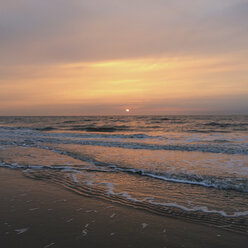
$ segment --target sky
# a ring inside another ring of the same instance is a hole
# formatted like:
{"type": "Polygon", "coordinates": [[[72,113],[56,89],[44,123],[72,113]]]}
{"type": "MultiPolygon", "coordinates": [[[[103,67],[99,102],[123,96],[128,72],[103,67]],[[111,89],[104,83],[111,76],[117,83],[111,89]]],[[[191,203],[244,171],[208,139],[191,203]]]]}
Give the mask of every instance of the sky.
{"type": "Polygon", "coordinates": [[[126,114],[125,109],[130,108],[129,114],[137,115],[142,114],[248,114],[248,0],[101,0],[0,0],[0,115],[117,115],[126,114]]]}

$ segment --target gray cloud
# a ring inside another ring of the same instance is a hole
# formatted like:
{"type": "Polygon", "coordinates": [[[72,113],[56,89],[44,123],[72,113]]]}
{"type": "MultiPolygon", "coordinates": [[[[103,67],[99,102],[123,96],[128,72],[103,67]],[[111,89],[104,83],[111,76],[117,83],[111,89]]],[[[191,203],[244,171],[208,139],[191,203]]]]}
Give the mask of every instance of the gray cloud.
{"type": "Polygon", "coordinates": [[[247,50],[248,38],[248,0],[223,0],[219,1],[213,0],[166,0],[156,0],[152,1],[144,0],[103,0],[85,1],[81,0],[69,1],[64,0],[42,1],[33,0],[9,1],[0,1],[0,63],[4,64],[33,63],[52,63],[116,59],[145,56],[161,55],[172,56],[179,56],[197,54],[211,54],[242,51],[247,50]]]}

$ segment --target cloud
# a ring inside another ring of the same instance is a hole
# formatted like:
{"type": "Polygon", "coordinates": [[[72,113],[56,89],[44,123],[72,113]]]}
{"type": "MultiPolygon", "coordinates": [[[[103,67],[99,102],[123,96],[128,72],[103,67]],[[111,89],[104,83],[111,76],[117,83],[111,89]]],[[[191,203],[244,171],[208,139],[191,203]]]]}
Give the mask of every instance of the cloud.
{"type": "Polygon", "coordinates": [[[247,48],[248,38],[247,30],[248,24],[248,17],[247,13],[248,5],[247,1],[235,0],[216,1],[212,0],[176,0],[157,0],[153,1],[143,0],[129,0],[123,1],[119,0],[69,1],[62,0],[44,1],[31,0],[15,1],[0,1],[0,31],[1,35],[0,50],[1,55],[0,64],[14,64],[23,63],[31,64],[42,63],[59,63],[81,61],[87,61],[115,59],[160,55],[167,56],[180,56],[192,54],[211,54],[231,52],[238,52],[247,48]]]}
{"type": "Polygon", "coordinates": [[[244,112],[247,106],[248,78],[248,4],[246,0],[103,0],[0,0],[0,114],[98,114],[121,114],[126,105],[133,107],[137,113],[194,113],[202,111],[244,112]]]}

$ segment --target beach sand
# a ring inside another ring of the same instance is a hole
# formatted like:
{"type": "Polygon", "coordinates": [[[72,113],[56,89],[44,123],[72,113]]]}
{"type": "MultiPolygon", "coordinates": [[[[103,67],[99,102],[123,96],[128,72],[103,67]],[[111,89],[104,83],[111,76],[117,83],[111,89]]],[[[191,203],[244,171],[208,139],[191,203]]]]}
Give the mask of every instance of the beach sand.
{"type": "Polygon", "coordinates": [[[20,171],[0,168],[0,197],[1,201],[0,210],[0,247],[3,248],[27,248],[64,247],[68,248],[79,247],[157,247],[165,248],[178,247],[200,248],[198,247],[235,248],[247,247],[248,243],[248,235],[240,234],[231,232],[214,227],[187,222],[176,219],[160,216],[133,208],[110,203],[95,199],[84,197],[68,191],[58,186],[37,180],[25,178],[20,171]]]}

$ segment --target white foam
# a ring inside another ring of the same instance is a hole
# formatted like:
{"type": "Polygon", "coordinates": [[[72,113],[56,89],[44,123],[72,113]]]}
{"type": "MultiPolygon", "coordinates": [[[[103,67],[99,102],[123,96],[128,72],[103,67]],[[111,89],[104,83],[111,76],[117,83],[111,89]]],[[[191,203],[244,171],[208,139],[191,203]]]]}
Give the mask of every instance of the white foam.
{"type": "Polygon", "coordinates": [[[93,213],[91,212],[96,213],[99,211],[95,210],[87,210],[84,212],[89,213],[93,213]]]}
{"type": "Polygon", "coordinates": [[[23,233],[27,231],[28,231],[29,228],[23,228],[22,229],[18,229],[14,230],[16,231],[18,235],[23,233]]]}
{"type": "Polygon", "coordinates": [[[192,212],[202,211],[201,212],[217,214],[226,217],[237,217],[246,216],[248,215],[248,211],[238,212],[234,212],[233,214],[229,214],[222,210],[211,210],[206,206],[196,206],[192,208],[189,208],[179,204],[172,202],[174,203],[163,203],[157,202],[150,198],[137,199],[131,196],[126,192],[122,192],[116,193],[114,191],[114,185],[111,183],[104,183],[107,187],[107,193],[110,195],[118,195],[122,196],[126,199],[133,202],[148,202],[152,204],[162,206],[179,208],[185,211],[192,212]]]}
{"type": "Polygon", "coordinates": [[[47,245],[42,248],[48,248],[54,245],[56,243],[51,243],[47,245]]]}
{"type": "Polygon", "coordinates": [[[116,215],[114,212],[110,217],[110,218],[114,218],[116,215]]]}
{"type": "Polygon", "coordinates": [[[82,235],[85,236],[88,234],[88,230],[87,229],[83,229],[85,230],[82,230],[82,235]]]}
{"type": "Polygon", "coordinates": [[[77,178],[76,174],[72,174],[72,178],[75,183],[79,183],[79,182],[77,178]]]}
{"type": "Polygon", "coordinates": [[[40,209],[38,208],[31,208],[33,209],[29,209],[29,211],[34,211],[40,209]]]}
{"type": "Polygon", "coordinates": [[[185,174],[171,174],[167,173],[166,175],[159,175],[148,172],[145,171],[140,169],[120,168],[117,167],[116,170],[127,172],[136,173],[140,175],[149,177],[170,182],[189,184],[202,186],[207,187],[211,187],[219,189],[230,189],[242,192],[248,192],[248,188],[247,181],[243,180],[243,181],[234,177],[235,178],[220,178],[208,177],[204,178],[204,176],[200,175],[194,175],[183,173],[185,174]],[[185,177],[189,177],[189,179],[181,178],[179,178],[184,176],[185,177]]]}
{"type": "Polygon", "coordinates": [[[149,225],[145,223],[142,223],[142,227],[143,229],[147,227],[149,225]]]}
{"type": "Polygon", "coordinates": [[[207,206],[196,206],[192,208],[189,208],[179,204],[175,203],[162,203],[156,202],[152,200],[149,200],[149,202],[153,204],[162,206],[173,207],[181,209],[185,211],[191,212],[195,212],[199,211],[207,213],[211,213],[218,214],[225,217],[235,217],[246,216],[248,215],[248,211],[239,212],[235,212],[232,214],[227,214],[225,211],[221,210],[209,210],[207,206]]]}

